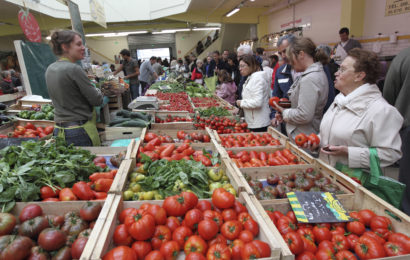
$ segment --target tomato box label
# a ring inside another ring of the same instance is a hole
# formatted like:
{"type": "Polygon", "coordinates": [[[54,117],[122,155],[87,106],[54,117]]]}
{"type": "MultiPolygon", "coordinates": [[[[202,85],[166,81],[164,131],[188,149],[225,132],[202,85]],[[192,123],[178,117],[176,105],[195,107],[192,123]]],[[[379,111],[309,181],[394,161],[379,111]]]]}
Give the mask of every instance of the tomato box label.
{"type": "Polygon", "coordinates": [[[336,199],[335,195],[329,192],[288,192],[287,195],[288,199],[298,221],[302,223],[313,223],[336,222],[348,222],[353,220],[349,216],[348,212],[344,209],[340,202],[336,199]]]}

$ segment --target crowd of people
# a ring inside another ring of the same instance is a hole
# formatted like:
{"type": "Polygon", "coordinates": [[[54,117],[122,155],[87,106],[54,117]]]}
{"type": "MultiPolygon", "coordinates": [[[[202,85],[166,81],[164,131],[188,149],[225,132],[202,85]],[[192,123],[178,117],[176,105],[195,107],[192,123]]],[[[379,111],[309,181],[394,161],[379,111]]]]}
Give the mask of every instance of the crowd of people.
{"type": "Polygon", "coordinates": [[[20,73],[15,71],[15,70],[10,69],[12,70],[5,70],[1,72],[0,87],[0,95],[6,94],[10,94],[18,92],[18,88],[16,88],[22,85],[21,83],[20,74],[20,73]]]}

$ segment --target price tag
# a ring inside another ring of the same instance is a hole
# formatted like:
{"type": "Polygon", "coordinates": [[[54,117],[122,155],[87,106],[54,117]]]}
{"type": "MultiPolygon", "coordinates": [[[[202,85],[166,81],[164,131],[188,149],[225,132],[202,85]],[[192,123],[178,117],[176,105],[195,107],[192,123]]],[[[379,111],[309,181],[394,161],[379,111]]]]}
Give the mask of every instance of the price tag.
{"type": "Polygon", "coordinates": [[[329,192],[288,192],[287,195],[292,208],[298,221],[302,223],[317,223],[348,222],[353,220],[349,216],[348,212],[344,209],[340,202],[336,199],[335,195],[329,192]]]}

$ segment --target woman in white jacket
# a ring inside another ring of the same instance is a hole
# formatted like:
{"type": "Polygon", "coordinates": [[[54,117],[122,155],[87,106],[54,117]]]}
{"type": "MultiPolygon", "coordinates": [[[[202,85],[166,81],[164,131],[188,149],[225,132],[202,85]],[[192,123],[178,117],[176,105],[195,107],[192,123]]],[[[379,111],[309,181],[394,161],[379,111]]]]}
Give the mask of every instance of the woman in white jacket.
{"type": "Polygon", "coordinates": [[[239,69],[242,76],[248,76],[243,86],[242,95],[242,100],[237,100],[237,105],[244,110],[245,118],[249,129],[254,132],[265,132],[270,124],[270,107],[269,109],[270,87],[265,76],[266,72],[260,71],[259,72],[260,66],[255,58],[251,55],[243,55],[239,64],[239,69]]]}
{"type": "MultiPolygon", "coordinates": [[[[377,55],[372,52],[355,48],[351,50],[336,73],[335,88],[340,91],[324,116],[320,126],[320,135],[321,143],[320,158],[333,166],[338,162],[347,165],[351,168],[369,168],[370,147],[376,147],[381,167],[389,166],[401,158],[401,139],[399,133],[403,123],[403,119],[397,109],[386,102],[375,83],[378,77],[379,65],[377,55]]],[[[314,149],[318,147],[310,147],[314,149]]]]}

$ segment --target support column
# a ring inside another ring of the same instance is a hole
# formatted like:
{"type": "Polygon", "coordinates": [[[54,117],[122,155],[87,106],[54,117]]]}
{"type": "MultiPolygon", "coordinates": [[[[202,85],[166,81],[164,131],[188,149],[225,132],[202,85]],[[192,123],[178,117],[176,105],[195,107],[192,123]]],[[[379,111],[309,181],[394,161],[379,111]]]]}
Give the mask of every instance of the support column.
{"type": "Polygon", "coordinates": [[[341,14],[340,27],[348,27],[350,31],[350,35],[356,37],[361,37],[363,34],[364,21],[365,7],[365,0],[341,0],[342,6],[341,10],[341,14]]]}

